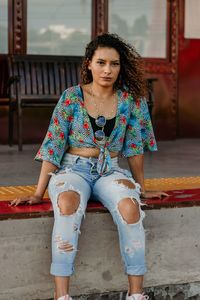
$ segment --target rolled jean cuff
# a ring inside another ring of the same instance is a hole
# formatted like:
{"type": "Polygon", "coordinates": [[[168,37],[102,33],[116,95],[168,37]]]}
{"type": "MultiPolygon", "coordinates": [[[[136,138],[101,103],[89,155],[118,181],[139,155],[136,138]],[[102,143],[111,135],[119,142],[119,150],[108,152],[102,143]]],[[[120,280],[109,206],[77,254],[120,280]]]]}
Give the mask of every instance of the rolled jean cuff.
{"type": "Polygon", "coordinates": [[[50,271],[51,275],[58,276],[71,276],[74,272],[74,268],[73,264],[57,264],[53,263],[52,262],[50,271]]]}
{"type": "Polygon", "coordinates": [[[144,275],[147,271],[147,269],[145,265],[141,266],[141,265],[136,266],[138,265],[134,266],[130,266],[126,267],[125,272],[128,275],[144,275]]]}

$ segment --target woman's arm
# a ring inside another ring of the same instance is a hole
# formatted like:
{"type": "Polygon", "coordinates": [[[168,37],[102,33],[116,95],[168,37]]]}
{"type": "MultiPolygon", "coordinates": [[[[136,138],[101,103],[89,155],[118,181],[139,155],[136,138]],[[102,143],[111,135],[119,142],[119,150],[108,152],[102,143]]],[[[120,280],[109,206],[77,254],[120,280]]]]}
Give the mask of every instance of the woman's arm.
{"type": "Polygon", "coordinates": [[[14,199],[10,204],[15,206],[26,203],[31,205],[34,204],[39,203],[41,202],[48,184],[50,177],[49,173],[54,172],[57,168],[56,166],[51,163],[47,161],[44,161],[43,160],[41,169],[37,186],[35,193],[33,195],[29,196],[22,197],[14,199]]]}
{"type": "Polygon", "coordinates": [[[36,197],[40,197],[42,199],[44,195],[46,189],[51,175],[49,175],[49,173],[53,172],[57,169],[58,169],[55,165],[47,161],[43,161],[42,164],[41,170],[37,186],[36,190],[34,194],[36,197]]]}
{"type": "Polygon", "coordinates": [[[141,188],[141,193],[143,193],[145,192],[144,179],[144,155],[142,154],[138,155],[136,155],[134,156],[128,157],[128,162],[130,170],[135,181],[140,184],[141,188]]]}
{"type": "Polygon", "coordinates": [[[164,196],[168,196],[168,194],[164,192],[160,191],[149,191],[145,190],[144,177],[144,155],[142,154],[138,155],[136,155],[134,156],[128,157],[128,162],[130,170],[135,181],[140,184],[141,188],[141,197],[145,199],[146,198],[161,198],[164,196]]]}

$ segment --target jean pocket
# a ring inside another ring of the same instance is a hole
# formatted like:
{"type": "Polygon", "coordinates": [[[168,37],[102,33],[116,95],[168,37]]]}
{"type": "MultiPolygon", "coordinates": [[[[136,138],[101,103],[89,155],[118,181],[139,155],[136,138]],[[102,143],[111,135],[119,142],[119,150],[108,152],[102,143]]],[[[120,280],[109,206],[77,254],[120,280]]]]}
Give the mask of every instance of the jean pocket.
{"type": "Polygon", "coordinates": [[[61,164],[61,169],[72,168],[77,162],[80,158],[79,156],[70,156],[68,157],[64,156],[64,157],[61,164]]]}
{"type": "Polygon", "coordinates": [[[77,160],[72,167],[72,169],[76,169],[80,171],[84,169],[84,170],[86,169],[90,169],[90,167],[91,167],[89,162],[85,161],[86,160],[77,159],[77,160]]]}

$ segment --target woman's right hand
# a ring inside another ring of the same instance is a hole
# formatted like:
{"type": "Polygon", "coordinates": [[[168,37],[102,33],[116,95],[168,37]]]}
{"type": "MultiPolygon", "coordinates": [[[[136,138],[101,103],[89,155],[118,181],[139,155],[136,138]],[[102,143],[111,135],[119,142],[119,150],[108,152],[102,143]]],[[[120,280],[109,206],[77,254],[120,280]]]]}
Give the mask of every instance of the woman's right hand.
{"type": "Polygon", "coordinates": [[[26,205],[32,205],[37,204],[42,202],[43,196],[45,193],[46,188],[48,185],[50,177],[49,173],[53,172],[57,169],[59,169],[56,166],[51,163],[47,161],[44,161],[43,160],[40,174],[39,179],[36,190],[33,193],[33,195],[23,197],[19,197],[11,201],[10,204],[11,206],[26,205]]]}
{"type": "Polygon", "coordinates": [[[25,204],[32,205],[37,204],[42,202],[42,198],[38,196],[32,195],[33,196],[29,196],[21,197],[17,198],[11,201],[10,204],[12,206],[16,206],[24,204],[27,205],[25,204]]]}

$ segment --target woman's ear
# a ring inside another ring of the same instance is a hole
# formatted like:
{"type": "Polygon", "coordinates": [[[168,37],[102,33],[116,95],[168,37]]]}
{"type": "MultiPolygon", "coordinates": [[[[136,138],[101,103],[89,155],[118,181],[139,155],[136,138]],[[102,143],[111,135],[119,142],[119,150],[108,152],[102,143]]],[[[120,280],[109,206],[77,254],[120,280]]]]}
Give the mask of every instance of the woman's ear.
{"type": "Polygon", "coordinates": [[[88,70],[91,70],[91,61],[88,60],[88,65],[87,63],[88,70]]]}
{"type": "Polygon", "coordinates": [[[88,70],[91,70],[91,59],[90,61],[88,57],[86,60],[86,65],[88,70]]]}

